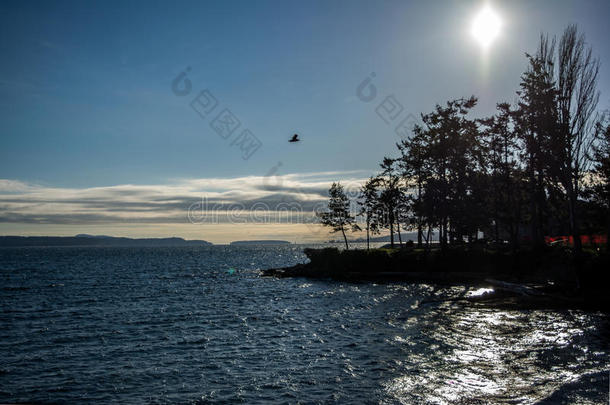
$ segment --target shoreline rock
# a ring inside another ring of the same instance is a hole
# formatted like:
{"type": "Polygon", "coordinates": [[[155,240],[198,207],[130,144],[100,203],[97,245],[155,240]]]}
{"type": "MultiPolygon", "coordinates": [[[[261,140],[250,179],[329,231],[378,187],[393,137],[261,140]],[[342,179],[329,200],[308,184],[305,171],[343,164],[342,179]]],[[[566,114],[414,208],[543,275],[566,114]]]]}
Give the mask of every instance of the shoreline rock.
{"type": "MultiPolygon", "coordinates": [[[[352,282],[398,282],[452,286],[485,287],[493,288],[493,293],[475,297],[461,297],[450,300],[509,309],[577,309],[598,310],[609,312],[610,307],[608,298],[595,290],[593,294],[576,283],[573,275],[574,271],[570,262],[559,263],[554,252],[546,258],[540,257],[525,268],[521,268],[511,272],[511,265],[524,263],[524,257],[508,257],[503,263],[491,254],[484,255],[484,260],[475,254],[472,260],[466,259],[465,266],[469,271],[440,271],[439,267],[447,263],[447,258],[439,257],[422,260],[423,252],[393,252],[353,251],[341,251],[328,249],[306,249],[305,254],[310,258],[310,262],[282,268],[274,268],[261,271],[260,276],[278,278],[299,277],[313,279],[328,279],[352,282]],[[411,259],[416,267],[426,269],[422,271],[408,271],[408,263],[411,259]],[[502,264],[495,269],[494,263],[502,264]],[[379,265],[374,264],[378,258],[379,265]]],[[[455,265],[465,264],[463,252],[448,260],[456,260],[455,265]]]]}

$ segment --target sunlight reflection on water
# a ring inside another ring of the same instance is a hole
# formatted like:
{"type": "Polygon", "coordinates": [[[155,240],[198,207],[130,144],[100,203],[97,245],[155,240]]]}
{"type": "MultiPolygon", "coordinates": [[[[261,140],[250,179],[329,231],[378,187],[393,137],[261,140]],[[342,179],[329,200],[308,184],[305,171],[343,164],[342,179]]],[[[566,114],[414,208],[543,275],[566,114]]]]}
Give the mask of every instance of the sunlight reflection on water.
{"type": "Polygon", "coordinates": [[[494,289],[492,288],[479,288],[475,290],[468,291],[466,295],[468,297],[476,297],[480,296],[494,292],[494,289]]]}
{"type": "MultiPolygon", "coordinates": [[[[386,384],[386,392],[402,403],[406,404],[422,401],[441,404],[464,403],[509,403],[530,404],[548,397],[565,385],[577,382],[583,375],[577,372],[578,366],[569,362],[587,360],[591,365],[592,356],[586,356],[588,348],[577,342],[584,332],[576,325],[589,323],[588,315],[580,313],[568,313],[567,320],[565,314],[546,311],[505,311],[464,308],[446,308],[445,316],[451,322],[441,323],[426,332],[427,346],[424,351],[428,352],[425,368],[418,364],[419,356],[413,356],[415,365],[408,373],[393,379],[386,384]]],[[[590,368],[589,373],[603,373],[607,363],[602,363],[590,368]]],[[[394,341],[407,346],[410,342],[408,338],[395,336],[394,341]]],[[[589,403],[587,398],[581,398],[582,403],[589,403]]],[[[407,329],[414,321],[407,321],[407,329]]]]}
{"type": "Polygon", "coordinates": [[[135,249],[68,249],[0,250],[0,304],[0,402],[60,402],[173,403],[177,402],[314,403],[366,401],[385,404],[456,403],[530,404],[547,398],[547,403],[606,403],[608,382],[608,323],[606,315],[578,311],[498,310],[451,299],[481,293],[481,289],[425,285],[349,283],[322,280],[259,278],[256,268],[287,266],[305,258],[296,247],[236,248],[231,247],[135,249]]]}

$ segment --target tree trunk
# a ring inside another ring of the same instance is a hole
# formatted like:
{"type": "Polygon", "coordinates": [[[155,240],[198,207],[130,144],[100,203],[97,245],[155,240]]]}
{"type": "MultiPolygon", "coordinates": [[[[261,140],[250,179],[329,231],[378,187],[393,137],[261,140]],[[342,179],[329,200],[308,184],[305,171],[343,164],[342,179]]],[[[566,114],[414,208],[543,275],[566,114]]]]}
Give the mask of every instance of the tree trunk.
{"type": "Polygon", "coordinates": [[[447,245],[448,237],[447,232],[448,234],[448,222],[446,216],[442,221],[442,231],[441,236],[442,234],[441,241],[441,250],[442,250],[446,249],[447,245]]]}
{"type": "Polygon", "coordinates": [[[439,225],[439,244],[442,248],[443,242],[443,227],[441,222],[439,225]]]}
{"type": "Polygon", "coordinates": [[[536,246],[540,248],[544,247],[545,241],[544,228],[544,213],[545,201],[544,180],[542,171],[540,169],[538,176],[538,188],[536,201],[537,209],[537,220],[538,228],[537,233],[538,237],[536,241],[536,246]]]}
{"type": "Polygon", "coordinates": [[[400,228],[400,224],[398,220],[396,221],[398,234],[399,242],[399,243],[402,248],[402,240],[400,228]]]}
{"type": "Polygon", "coordinates": [[[344,241],[346,246],[346,250],[349,250],[348,242],[346,236],[345,232],[343,227],[341,227],[342,235],[343,233],[344,241]]]}
{"type": "Polygon", "coordinates": [[[370,238],[369,234],[370,224],[370,220],[367,219],[366,231],[367,243],[367,250],[370,250],[370,238]]]}
{"type": "MultiPolygon", "coordinates": [[[[419,249],[422,247],[423,232],[422,221],[422,219],[420,215],[417,220],[418,220],[418,230],[417,228],[418,235],[418,239],[417,243],[419,249]]],[[[422,186],[421,182],[418,182],[418,206],[420,207],[421,202],[421,198],[422,186]]]]}
{"type": "Polygon", "coordinates": [[[536,183],[536,178],[533,172],[530,175],[530,194],[531,228],[531,235],[530,235],[532,244],[535,248],[539,246],[539,231],[540,227],[538,221],[539,223],[538,206],[538,191],[536,183]]]}
{"type": "Polygon", "coordinates": [[[390,228],[391,244],[391,248],[394,248],[394,223],[392,219],[390,222],[390,228]]]}
{"type": "Polygon", "coordinates": [[[426,238],[426,246],[425,250],[426,256],[430,249],[431,227],[429,224],[428,227],[426,238]]]}
{"type": "MultiPolygon", "coordinates": [[[[517,252],[520,247],[520,227],[522,223],[522,200],[520,196],[516,201],[513,221],[514,225],[514,229],[513,246],[512,245],[513,252],[517,252]]],[[[517,191],[521,194],[521,189],[517,191]]]]}
{"type": "Polygon", "coordinates": [[[573,239],[574,249],[574,254],[578,256],[582,251],[582,243],[579,230],[577,219],[576,207],[577,203],[577,197],[574,188],[570,187],[568,200],[569,204],[569,223],[570,233],[573,239]]]}

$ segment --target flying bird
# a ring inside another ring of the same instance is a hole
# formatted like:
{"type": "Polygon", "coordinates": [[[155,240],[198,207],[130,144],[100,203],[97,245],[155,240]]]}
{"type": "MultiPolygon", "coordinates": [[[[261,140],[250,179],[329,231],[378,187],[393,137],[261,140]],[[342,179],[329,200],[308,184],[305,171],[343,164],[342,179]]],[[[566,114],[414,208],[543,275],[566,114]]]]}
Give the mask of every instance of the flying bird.
{"type": "Polygon", "coordinates": [[[298,138],[298,134],[294,134],[290,140],[288,141],[291,142],[298,142],[301,140],[298,138]]]}

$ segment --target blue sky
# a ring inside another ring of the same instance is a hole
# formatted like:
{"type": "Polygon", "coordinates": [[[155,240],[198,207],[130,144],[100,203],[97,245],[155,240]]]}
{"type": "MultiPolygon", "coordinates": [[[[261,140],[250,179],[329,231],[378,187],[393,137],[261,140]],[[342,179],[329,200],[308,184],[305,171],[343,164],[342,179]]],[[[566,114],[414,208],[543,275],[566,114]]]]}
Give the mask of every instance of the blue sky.
{"type": "MultiPolygon", "coordinates": [[[[374,111],[385,96],[394,95],[404,108],[401,117],[431,110],[436,103],[473,94],[481,98],[476,113],[481,116],[492,113],[497,101],[512,101],[526,63],[524,52],[534,50],[540,31],[559,35],[568,23],[577,23],[602,61],[600,84],[602,109],[610,106],[610,50],[608,46],[610,5],[607,1],[516,1],[491,3],[503,21],[501,35],[485,55],[469,33],[471,21],[484,3],[480,1],[355,1],[97,2],[1,2],[0,11],[0,178],[13,185],[4,192],[15,193],[14,186],[78,190],[126,185],[172,186],[191,179],[233,179],[264,175],[280,162],[279,175],[328,172],[326,180],[342,179],[340,173],[358,171],[360,178],[374,172],[383,156],[393,153],[398,136],[374,111]],[[224,140],[209,125],[223,108],[229,108],[242,124],[231,138],[224,140]],[[245,128],[249,129],[263,144],[247,161],[231,140],[245,128]],[[218,99],[218,107],[204,120],[188,104],[204,88],[218,99]],[[356,97],[356,87],[373,72],[378,95],[375,101],[366,104],[356,97]],[[193,93],[181,98],[171,90],[172,80],[189,66],[193,93]],[[288,144],[287,138],[296,131],[304,138],[302,143],[288,144]]],[[[62,233],[61,224],[21,225],[13,220],[0,222],[0,233],[62,233]]],[[[148,235],[147,231],[134,227],[126,234],[148,235]]]]}

